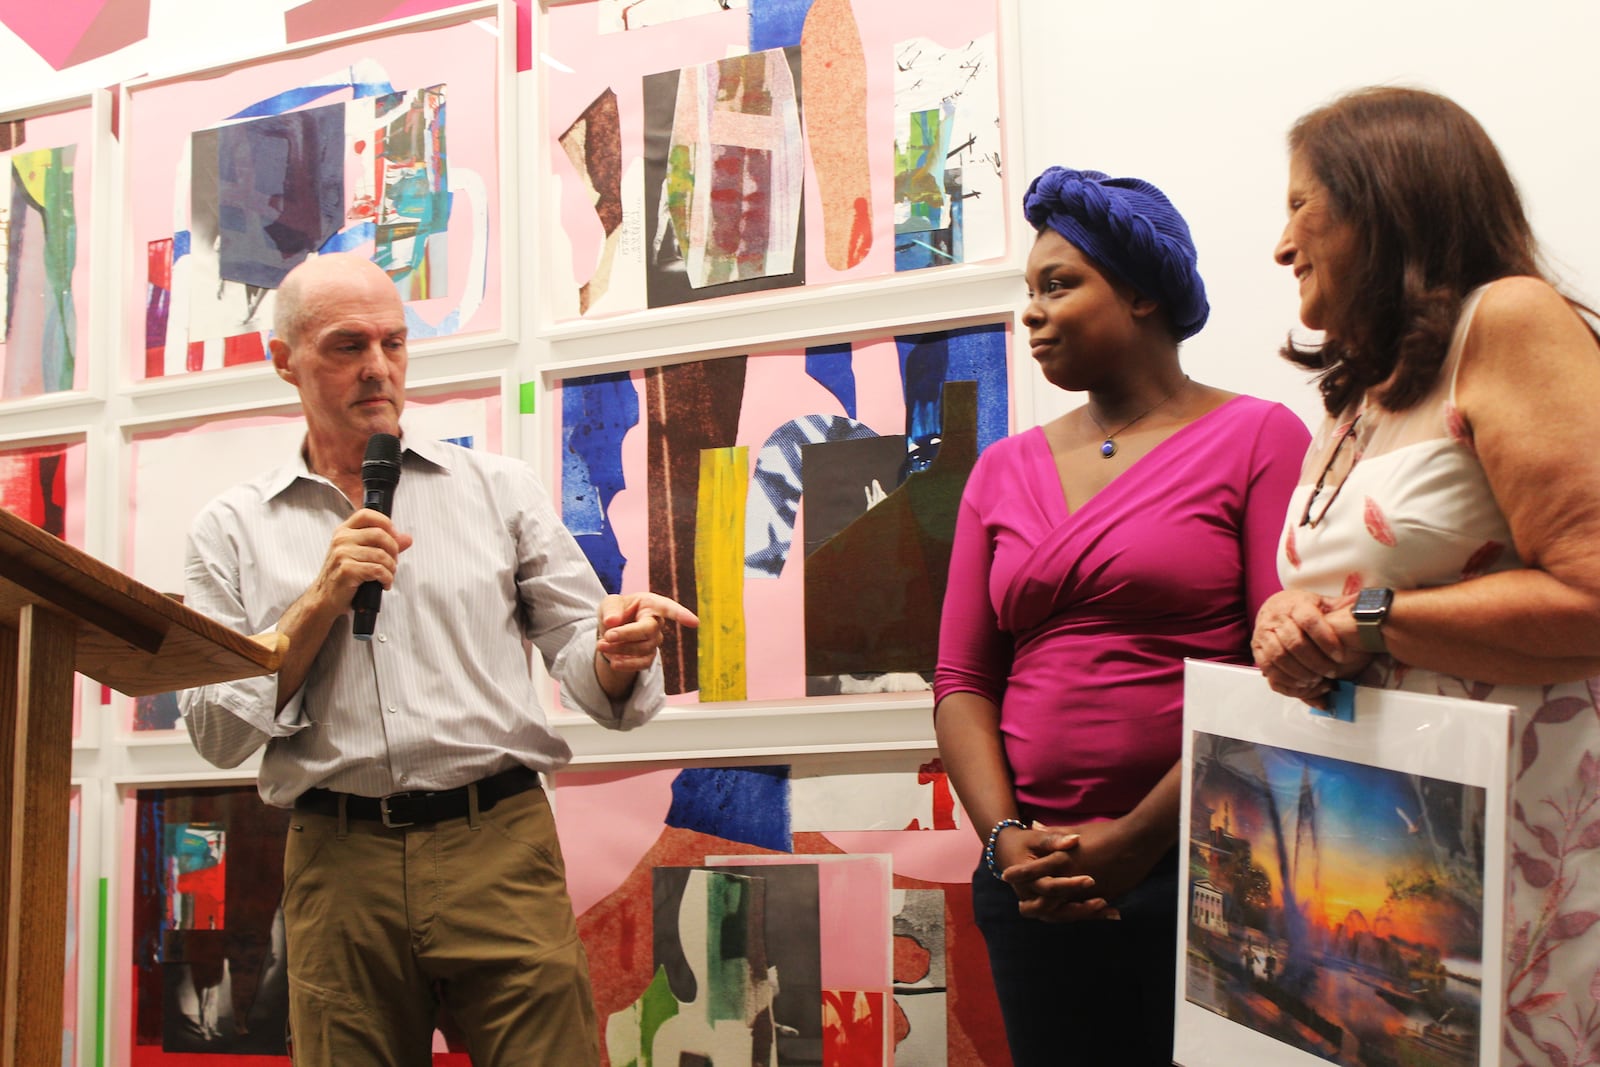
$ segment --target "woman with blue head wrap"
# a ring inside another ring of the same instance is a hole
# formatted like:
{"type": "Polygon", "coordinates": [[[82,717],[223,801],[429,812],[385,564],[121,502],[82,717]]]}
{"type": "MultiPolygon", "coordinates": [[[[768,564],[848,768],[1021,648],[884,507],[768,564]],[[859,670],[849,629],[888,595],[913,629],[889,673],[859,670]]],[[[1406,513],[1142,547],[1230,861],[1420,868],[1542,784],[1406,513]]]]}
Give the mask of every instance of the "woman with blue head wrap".
{"type": "Polygon", "coordinates": [[[1274,559],[1278,527],[1308,438],[1303,424],[1284,407],[1196,383],[1181,368],[1178,344],[1202,329],[1210,312],[1188,225],[1160,189],[1142,180],[1051,166],[1030,184],[1023,207],[1037,234],[1026,265],[1028,346],[1047,382],[1087,397],[1082,407],[989,447],[971,473],[959,513],[943,613],[935,689],[937,734],[943,761],[985,847],[973,880],[975,913],[985,937],[1014,1062],[1019,1066],[1171,1064],[1183,661],[1186,656],[1248,664],[1250,623],[1260,603],[1278,588],[1274,559]]]}
{"type": "Polygon", "coordinates": [[[1024,214],[1042,239],[1048,228],[1117,281],[1159,304],[1176,343],[1187,339],[1202,330],[1211,312],[1197,267],[1197,255],[1187,223],[1159,188],[1138,178],[1113,178],[1094,170],[1078,171],[1057,166],[1048,168],[1032,182],[1024,198],[1024,214]]]}

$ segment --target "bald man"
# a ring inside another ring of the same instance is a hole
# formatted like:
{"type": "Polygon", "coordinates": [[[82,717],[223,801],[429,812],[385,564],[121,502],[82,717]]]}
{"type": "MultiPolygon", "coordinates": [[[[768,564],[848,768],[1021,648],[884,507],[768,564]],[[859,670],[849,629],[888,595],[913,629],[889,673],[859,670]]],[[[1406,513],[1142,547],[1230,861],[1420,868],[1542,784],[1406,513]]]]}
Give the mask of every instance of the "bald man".
{"type": "Polygon", "coordinates": [[[568,702],[609,728],[630,729],[654,715],[664,699],[657,653],[666,624],[697,625],[695,615],[669,599],[649,593],[607,596],[530,469],[520,462],[403,434],[408,327],[395,286],[380,267],[356,255],[314,256],[290,272],[278,293],[271,351],[276,372],[298,391],[307,427],[302,448],[286,465],[226,492],[202,510],[191,529],[186,564],[187,604],[237,630],[288,634],[289,648],[277,675],[192,689],[179,701],[195,747],[213,764],[231,768],[265,745],[258,786],[265,803],[294,809],[284,863],[291,1030],[297,1065],[425,1067],[441,1001],[464,1031],[475,1064],[596,1065],[598,1033],[584,952],[578,939],[553,822],[539,776],[565,765],[571,750],[549,727],[528,669],[524,639],[536,646],[568,702]],[[363,506],[362,461],[374,433],[400,435],[404,448],[392,519],[363,506]],[[353,594],[369,580],[386,590],[372,639],[353,640],[350,623],[353,594]]]}

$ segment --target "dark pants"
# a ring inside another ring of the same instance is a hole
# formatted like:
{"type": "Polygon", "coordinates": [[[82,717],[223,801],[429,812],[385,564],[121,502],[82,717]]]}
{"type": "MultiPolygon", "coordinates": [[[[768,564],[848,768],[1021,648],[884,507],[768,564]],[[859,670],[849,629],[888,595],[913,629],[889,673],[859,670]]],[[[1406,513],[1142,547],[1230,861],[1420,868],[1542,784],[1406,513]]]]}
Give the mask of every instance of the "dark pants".
{"type": "Polygon", "coordinates": [[[1171,1067],[1173,1042],[1176,953],[1177,850],[1169,853],[1143,883],[1114,902],[1123,918],[1056,924],[1021,917],[1015,892],[980,866],[972,878],[976,922],[985,938],[1012,1057],[1018,1067],[1171,1067]]]}

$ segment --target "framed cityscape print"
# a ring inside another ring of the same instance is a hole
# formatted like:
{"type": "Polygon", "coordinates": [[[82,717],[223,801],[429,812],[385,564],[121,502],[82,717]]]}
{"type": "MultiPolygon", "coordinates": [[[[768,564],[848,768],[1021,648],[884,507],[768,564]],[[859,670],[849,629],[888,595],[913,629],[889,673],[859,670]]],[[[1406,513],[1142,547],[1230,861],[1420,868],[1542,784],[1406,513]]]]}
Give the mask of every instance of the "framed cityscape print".
{"type": "Polygon", "coordinates": [[[1359,1067],[1404,1063],[1446,1067],[1500,1065],[1507,941],[1505,918],[1514,708],[1475,701],[1360,687],[1353,722],[1320,715],[1298,700],[1273,693],[1255,670],[1190,661],[1186,671],[1182,843],[1185,877],[1180,880],[1176,1059],[1187,1067],[1339,1063],[1359,1067]]]}

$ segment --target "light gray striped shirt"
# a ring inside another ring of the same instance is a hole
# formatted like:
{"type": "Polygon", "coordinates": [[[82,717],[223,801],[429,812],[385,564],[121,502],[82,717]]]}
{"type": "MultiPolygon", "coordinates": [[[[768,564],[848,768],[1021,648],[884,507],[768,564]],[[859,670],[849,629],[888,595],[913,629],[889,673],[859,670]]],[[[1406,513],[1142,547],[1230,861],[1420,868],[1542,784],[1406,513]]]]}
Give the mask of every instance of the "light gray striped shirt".
{"type": "MultiPolygon", "coordinates": [[[[266,742],[258,787],[266,803],[286,807],[311,786],[375,797],[397,791],[451,789],[520,764],[548,773],[568,763],[571,749],[549,726],[530,675],[527,639],[561,685],[562,701],[609,727],[628,730],[648,720],[664,702],[659,663],[639,675],[627,701],[612,703],[593,673],[597,609],[604,590],[531,469],[520,461],[436,442],[407,440],[391,517],[415,543],[401,555],[393,587],[385,592],[372,641],[352,638],[349,613],[335,623],[301,687],[278,712],[276,675],[206,686],[181,693],[180,706],[198,752],[217,766],[234,767],[266,742]]],[[[187,605],[245,634],[273,630],[286,609],[309,588],[325,557],[333,532],[355,509],[334,484],[310,472],[299,456],[294,462],[228,491],[206,506],[192,525],[185,561],[187,605]]]]}

